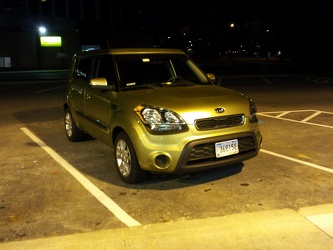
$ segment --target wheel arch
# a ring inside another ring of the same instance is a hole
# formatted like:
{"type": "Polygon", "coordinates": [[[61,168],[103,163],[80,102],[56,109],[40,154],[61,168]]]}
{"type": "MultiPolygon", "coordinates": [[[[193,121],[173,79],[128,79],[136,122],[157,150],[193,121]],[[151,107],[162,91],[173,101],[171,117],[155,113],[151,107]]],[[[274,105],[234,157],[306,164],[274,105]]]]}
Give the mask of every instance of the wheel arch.
{"type": "Polygon", "coordinates": [[[127,134],[126,132],[122,127],[118,126],[114,128],[112,132],[112,143],[114,147],[115,143],[115,140],[117,136],[120,132],[125,132],[127,134]]]}

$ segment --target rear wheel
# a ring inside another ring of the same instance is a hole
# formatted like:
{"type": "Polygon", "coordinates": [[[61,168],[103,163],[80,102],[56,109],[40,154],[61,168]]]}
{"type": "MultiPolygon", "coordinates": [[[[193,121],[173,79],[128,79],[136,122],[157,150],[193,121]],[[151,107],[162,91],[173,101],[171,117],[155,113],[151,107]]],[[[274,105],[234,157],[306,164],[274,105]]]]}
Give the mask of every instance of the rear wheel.
{"type": "Polygon", "coordinates": [[[85,138],[85,134],[84,131],[80,130],[77,126],[75,122],[69,109],[68,107],[65,111],[64,122],[66,135],[67,135],[68,140],[74,142],[81,141],[85,138]]]}
{"type": "Polygon", "coordinates": [[[144,181],[147,175],[147,172],[142,170],[139,165],[137,157],[133,146],[129,138],[125,132],[120,132],[116,138],[115,143],[115,148],[114,152],[115,156],[115,162],[117,167],[117,171],[120,177],[125,183],[132,184],[144,181]]]}

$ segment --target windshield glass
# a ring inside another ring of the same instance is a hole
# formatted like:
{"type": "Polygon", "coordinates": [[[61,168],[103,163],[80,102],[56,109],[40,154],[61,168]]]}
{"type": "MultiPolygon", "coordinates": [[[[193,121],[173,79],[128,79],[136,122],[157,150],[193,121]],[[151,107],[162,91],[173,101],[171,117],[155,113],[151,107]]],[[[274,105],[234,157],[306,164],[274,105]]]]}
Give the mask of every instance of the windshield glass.
{"type": "Polygon", "coordinates": [[[146,88],[153,88],[169,86],[180,86],[198,84],[212,84],[206,76],[186,56],[181,55],[159,54],[160,55],[152,54],[150,55],[117,55],[115,59],[117,67],[121,90],[130,90],[146,88]]]}

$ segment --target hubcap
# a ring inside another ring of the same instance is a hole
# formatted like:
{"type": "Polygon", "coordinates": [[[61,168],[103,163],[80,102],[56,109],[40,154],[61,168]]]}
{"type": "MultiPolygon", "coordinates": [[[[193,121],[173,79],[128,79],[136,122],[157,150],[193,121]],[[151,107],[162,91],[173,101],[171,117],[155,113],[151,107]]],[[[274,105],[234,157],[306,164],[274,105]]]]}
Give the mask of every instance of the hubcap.
{"type": "Polygon", "coordinates": [[[119,140],[121,141],[118,141],[116,149],[116,155],[117,165],[121,174],[125,177],[126,177],[130,174],[131,168],[131,155],[128,146],[124,140],[119,140]]]}
{"type": "Polygon", "coordinates": [[[73,136],[72,135],[72,121],[69,113],[67,113],[65,119],[65,129],[68,136],[69,137],[73,136]]]}

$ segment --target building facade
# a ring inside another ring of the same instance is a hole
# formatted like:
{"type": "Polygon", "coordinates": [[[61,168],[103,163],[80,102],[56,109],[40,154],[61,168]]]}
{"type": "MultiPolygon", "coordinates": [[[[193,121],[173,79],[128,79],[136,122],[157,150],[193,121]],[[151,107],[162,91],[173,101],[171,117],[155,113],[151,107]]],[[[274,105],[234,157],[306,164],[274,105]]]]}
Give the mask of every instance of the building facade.
{"type": "Polygon", "coordinates": [[[145,0],[0,0],[0,69],[5,70],[30,69],[59,69],[68,68],[72,57],[77,51],[93,48],[128,47],[132,46],[145,47],[153,45],[153,38],[145,33],[145,0]],[[42,46],[40,42],[41,36],[61,38],[61,44],[56,46],[42,46]],[[43,26],[46,30],[44,34],[40,33],[39,28],[43,26]]]}

